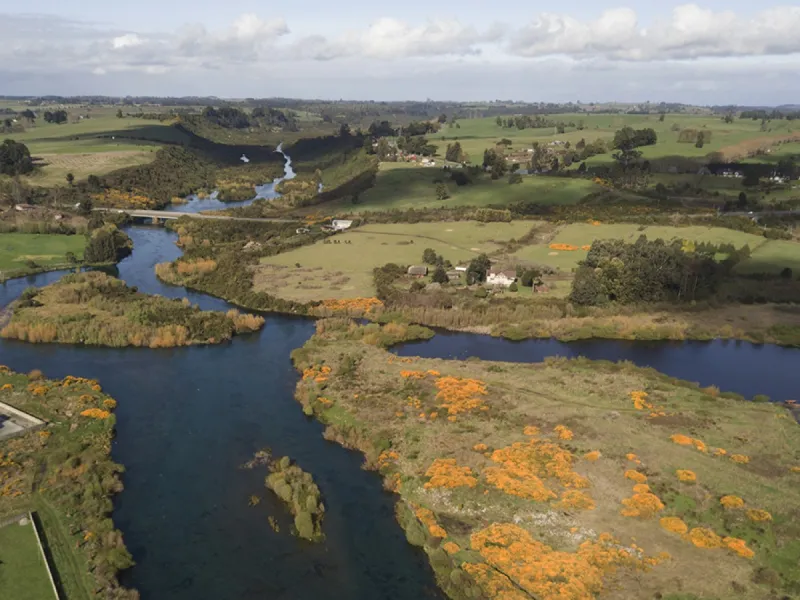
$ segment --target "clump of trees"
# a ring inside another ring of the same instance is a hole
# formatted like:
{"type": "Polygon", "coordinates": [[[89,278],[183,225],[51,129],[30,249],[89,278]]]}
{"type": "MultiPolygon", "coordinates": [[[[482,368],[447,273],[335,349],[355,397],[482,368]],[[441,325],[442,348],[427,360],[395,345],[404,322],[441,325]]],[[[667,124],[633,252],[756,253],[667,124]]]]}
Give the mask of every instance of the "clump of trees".
{"type": "Polygon", "coordinates": [[[129,236],[110,223],[95,229],[88,234],[88,239],[84,254],[84,261],[89,264],[100,264],[117,263],[132,253],[133,243],[129,236]]]}
{"type": "Polygon", "coordinates": [[[43,115],[44,120],[49,123],[62,124],[67,122],[68,118],[68,114],[66,110],[58,110],[54,111],[45,111],[43,115]]]}
{"type": "Polygon", "coordinates": [[[25,144],[7,138],[0,146],[0,174],[12,176],[23,175],[32,172],[34,167],[29,150],[25,144]]]}
{"type": "Polygon", "coordinates": [[[296,535],[308,540],[317,542],[323,540],[322,524],[325,508],[321,498],[321,493],[312,476],[293,463],[287,455],[279,459],[269,462],[270,475],[266,479],[266,486],[274,492],[288,507],[294,517],[294,527],[296,535]]]}
{"type": "Polygon", "coordinates": [[[600,305],[612,302],[628,304],[668,301],[691,301],[710,297],[735,264],[750,253],[748,247],[738,250],[731,248],[727,259],[718,263],[714,257],[720,248],[710,244],[685,244],[680,241],[668,242],[659,239],[651,241],[642,235],[635,243],[627,243],[622,240],[598,240],[593,243],[585,260],[581,262],[573,282],[570,298],[575,303],[585,305],[600,305]]]}

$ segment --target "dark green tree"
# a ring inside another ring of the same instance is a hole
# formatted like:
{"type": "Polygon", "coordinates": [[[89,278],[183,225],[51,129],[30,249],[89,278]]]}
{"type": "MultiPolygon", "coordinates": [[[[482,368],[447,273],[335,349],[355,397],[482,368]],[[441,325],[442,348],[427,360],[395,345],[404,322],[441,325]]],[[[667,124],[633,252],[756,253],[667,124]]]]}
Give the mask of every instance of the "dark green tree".
{"type": "Polygon", "coordinates": [[[443,266],[439,264],[435,269],[432,275],[432,281],[441,284],[445,284],[449,282],[449,279],[445,270],[443,266]]]}
{"type": "Polygon", "coordinates": [[[33,171],[33,164],[29,150],[25,144],[8,139],[0,145],[0,174],[12,176],[28,174],[33,171]]]}
{"type": "Polygon", "coordinates": [[[486,281],[487,273],[491,266],[491,262],[486,254],[481,254],[470,262],[466,274],[467,284],[471,285],[477,283],[481,283],[486,281]]]}

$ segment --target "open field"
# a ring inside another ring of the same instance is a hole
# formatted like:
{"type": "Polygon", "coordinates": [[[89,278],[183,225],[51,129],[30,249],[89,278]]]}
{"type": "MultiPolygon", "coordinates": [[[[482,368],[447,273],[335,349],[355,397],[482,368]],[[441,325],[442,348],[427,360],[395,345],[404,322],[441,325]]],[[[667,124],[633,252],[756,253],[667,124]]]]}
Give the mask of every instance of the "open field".
{"type": "Polygon", "coordinates": [[[34,158],[43,159],[36,163],[41,166],[34,174],[26,178],[35,185],[63,184],[66,172],[72,172],[76,179],[84,179],[90,174],[101,175],[116,169],[145,163],[152,160],[158,147],[164,144],[186,144],[189,136],[161,121],[128,118],[118,119],[112,115],[94,117],[64,124],[49,124],[38,118],[36,124],[22,133],[7,134],[3,136],[26,144],[34,158]]]}
{"type": "Polygon", "coordinates": [[[800,503],[800,429],[784,407],[723,397],[716,388],[702,389],[632,365],[552,358],[538,365],[400,358],[369,345],[375,325],[360,329],[344,320],[319,322],[316,335],[292,357],[303,375],[295,397],[327,426],[326,438],[363,451],[367,466],[381,472],[387,488],[399,495],[398,517],[410,543],[424,548],[443,589],[453,598],[473,597],[477,587],[489,598],[653,598],[735,598],[762,600],[773,590],[788,598],[800,589],[797,507],[800,503]],[[763,435],[766,423],[773,434],[763,435]]]}
{"type": "Polygon", "coordinates": [[[737,272],[742,274],[765,273],[777,274],[787,267],[791,269],[796,278],[800,273],[800,244],[792,241],[780,240],[765,240],[752,254],[750,258],[742,263],[737,268],[737,272]]]}
{"type": "MultiPolygon", "coordinates": [[[[795,180],[786,185],[777,185],[766,187],[750,188],[742,185],[742,179],[700,174],[655,174],[651,176],[650,187],[653,188],[660,183],[666,186],[676,186],[689,185],[695,188],[699,188],[710,194],[720,194],[715,200],[719,203],[729,200],[737,200],[740,193],[744,192],[751,203],[758,203],[771,204],[791,200],[800,200],[800,187],[795,180]]],[[[670,192],[670,195],[676,195],[686,197],[684,194],[670,192]]]]}
{"type": "MultiPolygon", "coordinates": [[[[663,239],[667,241],[675,239],[683,239],[699,242],[708,242],[716,244],[729,243],[738,248],[748,244],[753,251],[768,242],[764,237],[723,228],[692,226],[686,227],[648,226],[633,224],[607,224],[593,225],[586,223],[577,223],[559,227],[549,243],[526,246],[510,255],[519,260],[556,267],[564,271],[571,271],[581,260],[585,259],[587,252],[581,247],[591,245],[593,241],[600,239],[622,239],[628,242],[634,242],[643,234],[649,239],[663,239]],[[559,250],[550,248],[550,244],[564,244],[578,247],[578,250],[559,250]]],[[[800,255],[800,245],[790,242],[784,242],[790,245],[784,251],[792,247],[800,255]]]]}
{"type": "Polygon", "coordinates": [[[535,223],[521,221],[512,223],[492,223],[484,224],[473,222],[368,225],[332,238],[339,243],[327,243],[323,241],[272,257],[264,258],[256,270],[255,289],[298,301],[309,301],[324,298],[345,298],[374,296],[372,269],[391,262],[402,264],[421,264],[423,249],[431,248],[454,264],[467,262],[479,254],[496,252],[507,240],[522,237],[535,223]]]}
{"type": "Polygon", "coordinates": [[[26,525],[22,526],[15,522],[0,528],[0,597],[16,600],[53,600],[55,596],[47,572],[47,568],[38,547],[33,526],[30,522],[26,525]]]}
{"type": "Polygon", "coordinates": [[[67,263],[66,252],[73,252],[77,259],[81,261],[86,243],[85,237],[81,235],[28,234],[20,233],[1,233],[0,238],[0,270],[7,271],[27,268],[27,262],[32,261],[41,266],[67,263]]]}
{"type": "Polygon", "coordinates": [[[470,185],[458,186],[439,168],[424,168],[408,163],[381,163],[375,185],[361,194],[357,206],[349,203],[329,204],[332,210],[344,210],[358,212],[368,211],[403,210],[411,208],[437,208],[441,207],[503,205],[517,202],[532,201],[545,204],[566,204],[578,202],[589,194],[602,188],[589,180],[542,176],[532,177],[523,176],[522,184],[509,185],[507,176],[495,181],[483,176],[470,185]],[[445,200],[437,200],[434,181],[444,180],[451,197],[445,200]]]}
{"type": "MultiPolygon", "coordinates": [[[[545,144],[555,140],[568,141],[574,146],[580,140],[593,141],[600,137],[611,143],[615,132],[625,126],[636,128],[653,128],[659,136],[657,145],[641,148],[644,158],[651,159],[669,156],[703,157],[712,152],[721,152],[731,155],[741,149],[753,149],[792,135],[800,135],[800,123],[793,121],[771,121],[767,131],[761,131],[760,121],[736,119],[733,123],[727,124],[718,117],[677,114],[667,114],[663,122],[659,121],[659,115],[612,115],[556,114],[547,116],[554,121],[573,122],[577,125],[583,122],[584,130],[568,127],[564,134],[558,134],[554,128],[521,130],[497,126],[494,118],[467,119],[458,121],[460,128],[445,127],[437,134],[430,136],[431,142],[439,145],[439,153],[443,155],[447,143],[458,140],[473,163],[481,163],[485,148],[492,148],[500,139],[507,138],[513,142],[512,149],[517,150],[530,147],[534,141],[545,144]],[[678,134],[681,129],[695,129],[712,133],[712,140],[701,148],[696,148],[693,143],[678,143],[678,134]]],[[[597,164],[612,161],[611,153],[590,158],[587,164],[597,164]]]]}

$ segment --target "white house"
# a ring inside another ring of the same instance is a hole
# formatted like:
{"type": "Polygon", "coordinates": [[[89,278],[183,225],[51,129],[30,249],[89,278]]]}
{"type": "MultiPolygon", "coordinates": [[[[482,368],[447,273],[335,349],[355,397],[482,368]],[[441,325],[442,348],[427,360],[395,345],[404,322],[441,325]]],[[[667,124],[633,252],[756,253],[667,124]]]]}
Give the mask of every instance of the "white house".
{"type": "Polygon", "coordinates": [[[516,281],[516,271],[491,271],[487,275],[486,283],[487,285],[508,287],[516,281]]]}
{"type": "Polygon", "coordinates": [[[343,231],[351,227],[353,222],[352,220],[347,220],[333,219],[331,225],[334,231],[343,231]]]}
{"type": "Polygon", "coordinates": [[[465,266],[456,266],[454,271],[463,272],[465,273],[467,271],[467,267],[465,266]]]}

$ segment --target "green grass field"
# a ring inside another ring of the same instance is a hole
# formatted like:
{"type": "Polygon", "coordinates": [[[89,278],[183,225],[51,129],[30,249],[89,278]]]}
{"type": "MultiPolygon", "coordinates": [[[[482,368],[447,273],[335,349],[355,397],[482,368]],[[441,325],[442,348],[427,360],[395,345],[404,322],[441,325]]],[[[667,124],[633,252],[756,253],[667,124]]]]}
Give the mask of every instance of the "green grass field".
{"type": "MultiPolygon", "coordinates": [[[[727,229],[696,226],[685,227],[647,226],[632,224],[603,224],[595,226],[587,223],[577,223],[560,227],[550,244],[566,244],[581,247],[599,239],[622,239],[630,243],[636,241],[640,235],[644,235],[649,239],[685,239],[698,242],[703,241],[717,244],[730,243],[737,247],[741,247],[748,243],[755,256],[757,249],[769,242],[763,237],[727,229]]],[[[585,259],[587,252],[581,249],[572,251],[551,249],[548,245],[528,245],[514,253],[512,257],[523,261],[552,266],[563,271],[570,271],[577,266],[578,262],[585,259]]],[[[800,245],[793,242],[784,242],[789,245],[781,251],[789,254],[792,247],[800,258],[800,245]]],[[[755,263],[752,272],[759,271],[762,267],[755,263]]]]}
{"type": "Polygon", "coordinates": [[[465,263],[481,253],[489,254],[497,251],[505,241],[523,236],[536,224],[528,220],[510,223],[488,223],[466,222],[369,225],[335,237],[337,244],[325,244],[321,242],[272,257],[264,258],[256,273],[255,288],[286,298],[303,301],[327,298],[369,297],[374,295],[372,269],[391,262],[402,264],[422,264],[422,253],[427,248],[431,248],[454,264],[465,263]]]}
{"type": "Polygon", "coordinates": [[[40,159],[35,173],[26,178],[32,184],[46,186],[65,183],[65,175],[71,172],[78,180],[86,178],[89,174],[101,175],[120,168],[142,164],[152,161],[156,150],[164,144],[188,144],[188,136],[168,124],[159,121],[134,118],[119,119],[105,111],[88,112],[84,110],[69,109],[71,121],[61,125],[47,123],[41,118],[23,132],[8,134],[4,136],[27,145],[33,157],[40,159]],[[79,115],[91,114],[91,118],[73,121],[79,115]]]}
{"type": "Polygon", "coordinates": [[[592,192],[602,189],[589,180],[542,176],[532,177],[524,176],[521,184],[510,185],[505,177],[494,181],[485,176],[471,184],[460,187],[448,179],[448,175],[438,168],[424,168],[405,163],[382,163],[374,186],[362,194],[358,205],[340,203],[336,209],[356,212],[466,206],[506,205],[517,202],[530,201],[548,204],[563,204],[576,203],[592,192]],[[445,180],[451,197],[442,201],[436,198],[434,180],[445,180]]]}
{"type": "Polygon", "coordinates": [[[11,600],[49,600],[55,597],[47,572],[47,567],[39,550],[32,524],[21,526],[17,523],[13,523],[0,528],[0,598],[11,600]]]}
{"type": "Polygon", "coordinates": [[[737,272],[744,274],[761,273],[779,273],[786,267],[792,269],[794,276],[800,275],[800,244],[792,241],[780,240],[765,240],[752,254],[749,259],[738,265],[737,272]]]}
{"type": "Polygon", "coordinates": [[[85,237],[81,235],[56,235],[13,233],[1,233],[0,238],[0,271],[11,271],[27,268],[27,262],[32,260],[42,267],[66,263],[66,252],[73,252],[80,261],[82,257],[86,242],[85,237]]]}
{"type": "MultiPolygon", "coordinates": [[[[583,123],[584,130],[569,126],[563,134],[558,134],[554,128],[520,130],[498,126],[493,118],[466,119],[459,121],[460,128],[446,126],[437,134],[430,137],[431,141],[439,146],[439,153],[443,154],[447,144],[455,140],[459,141],[473,163],[480,163],[485,148],[492,148],[500,139],[507,138],[513,142],[512,150],[520,150],[531,147],[534,141],[545,144],[555,140],[568,141],[574,146],[579,140],[593,141],[598,138],[611,142],[615,132],[625,126],[641,129],[646,127],[654,129],[658,135],[658,144],[642,148],[644,158],[651,159],[669,156],[702,157],[712,152],[732,151],[744,143],[760,140],[762,144],[769,144],[770,140],[800,134],[800,122],[774,121],[768,124],[767,131],[761,131],[760,121],[736,119],[733,123],[727,124],[718,117],[680,114],[667,114],[663,123],[657,115],[565,114],[549,116],[555,121],[583,123]],[[678,134],[681,129],[695,129],[712,133],[712,140],[701,148],[696,148],[693,143],[678,143],[678,134]]],[[[611,161],[611,153],[590,158],[587,164],[598,164],[611,161]]]]}

